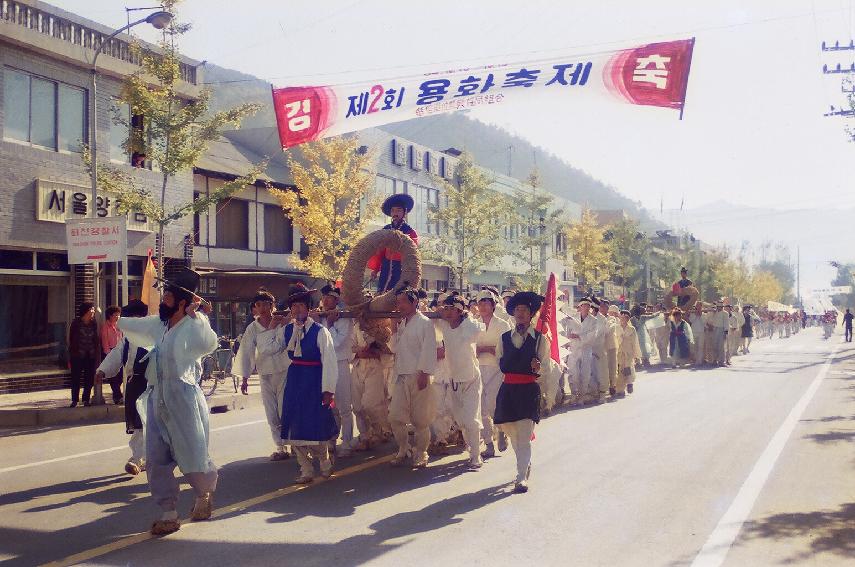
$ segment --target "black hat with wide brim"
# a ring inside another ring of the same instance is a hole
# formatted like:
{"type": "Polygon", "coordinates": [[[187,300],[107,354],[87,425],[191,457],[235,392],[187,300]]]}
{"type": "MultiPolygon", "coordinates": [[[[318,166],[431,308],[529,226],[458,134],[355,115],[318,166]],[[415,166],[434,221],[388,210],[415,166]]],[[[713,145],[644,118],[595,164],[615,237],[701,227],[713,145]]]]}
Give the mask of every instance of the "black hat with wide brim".
{"type": "Polygon", "coordinates": [[[145,303],[138,299],[133,299],[121,309],[121,317],[144,317],[148,315],[148,307],[145,303]]]}
{"type": "Polygon", "coordinates": [[[295,302],[301,302],[307,304],[310,308],[312,305],[312,294],[319,290],[315,289],[308,289],[303,283],[298,283],[291,286],[287,298],[285,299],[285,303],[289,308],[295,302]]]}
{"type": "Polygon", "coordinates": [[[391,208],[396,206],[404,209],[406,213],[411,212],[414,206],[414,200],[410,195],[401,193],[403,194],[395,194],[388,197],[382,204],[382,211],[387,216],[391,216],[391,208]]]}
{"type": "Polygon", "coordinates": [[[519,292],[509,299],[507,306],[507,312],[512,313],[517,305],[524,305],[528,306],[532,314],[535,314],[541,307],[544,301],[544,297],[534,292],[528,291],[522,291],[524,292],[519,292]]]}
{"type": "Polygon", "coordinates": [[[196,272],[188,268],[185,268],[172,274],[167,278],[163,278],[164,291],[178,292],[180,294],[184,294],[195,295],[200,279],[200,275],[196,272]]]}

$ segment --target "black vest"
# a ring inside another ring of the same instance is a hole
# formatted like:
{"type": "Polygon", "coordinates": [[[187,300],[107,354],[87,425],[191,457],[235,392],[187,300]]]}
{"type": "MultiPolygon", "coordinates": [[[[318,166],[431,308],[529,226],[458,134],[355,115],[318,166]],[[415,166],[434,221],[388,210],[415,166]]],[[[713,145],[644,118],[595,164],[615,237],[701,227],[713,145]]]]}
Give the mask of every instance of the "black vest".
{"type": "Polygon", "coordinates": [[[502,336],[502,341],[503,351],[502,356],[499,362],[500,370],[506,374],[514,374],[537,375],[532,371],[531,364],[532,359],[537,358],[537,339],[541,334],[535,331],[535,337],[533,337],[527,332],[525,341],[519,349],[515,347],[511,339],[513,331],[507,331],[502,336]]]}
{"type": "MultiPolygon", "coordinates": [[[[148,363],[148,359],[144,361],[140,361],[141,358],[145,357],[148,351],[142,347],[138,347],[134,359],[132,377],[136,379],[145,379],[145,376],[148,363]]],[[[129,357],[129,342],[125,340],[122,353],[122,366],[127,365],[129,357]]]]}

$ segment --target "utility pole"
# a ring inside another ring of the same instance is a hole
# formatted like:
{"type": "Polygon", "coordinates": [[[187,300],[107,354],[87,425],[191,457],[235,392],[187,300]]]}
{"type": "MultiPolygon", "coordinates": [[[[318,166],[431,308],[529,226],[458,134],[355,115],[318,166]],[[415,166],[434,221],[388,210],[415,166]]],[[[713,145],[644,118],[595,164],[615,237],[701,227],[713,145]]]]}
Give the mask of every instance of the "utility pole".
{"type": "Polygon", "coordinates": [[[514,146],[510,145],[507,149],[508,149],[508,171],[507,175],[512,178],[512,163],[514,146]]]}
{"type": "Polygon", "coordinates": [[[797,265],[796,269],[797,291],[797,304],[801,307],[800,286],[800,246],[797,246],[797,265]]]}

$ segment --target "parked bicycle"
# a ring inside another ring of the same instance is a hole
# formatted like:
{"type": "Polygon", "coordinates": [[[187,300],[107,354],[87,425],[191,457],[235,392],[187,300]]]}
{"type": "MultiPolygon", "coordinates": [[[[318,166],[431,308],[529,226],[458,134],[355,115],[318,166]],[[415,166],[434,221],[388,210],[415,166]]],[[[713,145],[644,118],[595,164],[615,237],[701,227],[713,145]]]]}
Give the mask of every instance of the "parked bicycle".
{"type": "Polygon", "coordinates": [[[239,391],[239,377],[232,373],[232,366],[234,355],[234,341],[226,337],[220,337],[219,342],[219,347],[201,359],[201,364],[202,370],[200,380],[200,386],[206,398],[212,396],[220,384],[225,384],[227,379],[231,378],[235,394],[239,391]]]}

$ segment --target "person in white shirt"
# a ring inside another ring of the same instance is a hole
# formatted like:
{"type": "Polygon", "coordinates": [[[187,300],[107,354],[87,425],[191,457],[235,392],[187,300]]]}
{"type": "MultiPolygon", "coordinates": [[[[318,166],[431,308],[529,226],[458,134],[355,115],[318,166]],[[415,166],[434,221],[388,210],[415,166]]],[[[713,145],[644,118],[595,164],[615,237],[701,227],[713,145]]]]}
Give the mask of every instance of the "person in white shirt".
{"type": "Polygon", "coordinates": [[[394,382],[389,412],[390,422],[399,451],[391,462],[392,466],[403,466],[410,450],[408,425],[412,425],[414,432],[414,441],[412,466],[423,469],[428,463],[427,447],[430,441],[430,426],[436,410],[435,392],[429,386],[437,365],[437,350],[436,333],[433,323],[418,310],[418,293],[411,287],[404,287],[396,292],[397,306],[401,317],[393,337],[392,349],[395,353],[394,382]]]}
{"type": "Polygon", "coordinates": [[[508,309],[515,315],[515,328],[504,333],[495,351],[504,378],[498,393],[494,421],[509,437],[516,457],[517,471],[514,493],[527,493],[532,461],[531,441],[536,423],[540,420],[541,388],[538,379],[542,369],[550,359],[550,344],[531,324],[532,316],[537,313],[542,305],[544,298],[533,292],[519,292],[508,302],[508,309]]]}
{"type": "Polygon", "coordinates": [[[318,316],[318,320],[330,333],[336,353],[338,372],[338,379],[335,391],[335,397],[336,401],[334,411],[337,421],[340,425],[341,447],[336,450],[334,441],[332,449],[336,457],[349,457],[352,451],[354,415],[353,416],[351,362],[353,358],[352,342],[353,338],[353,319],[339,317],[341,293],[340,289],[328,284],[321,289],[323,317],[318,316]]]}
{"type": "MultiPolygon", "coordinates": [[[[129,442],[131,453],[124,470],[134,477],[145,470],[145,458],[144,411],[147,401],[145,394],[148,386],[146,376],[148,362],[146,358],[151,345],[139,346],[130,342],[127,337],[123,337],[120,343],[107,354],[96,371],[96,381],[117,375],[122,372],[123,381],[125,420],[126,432],[131,435],[129,442]]],[[[121,317],[141,318],[148,316],[148,307],[141,300],[131,300],[121,311],[121,317]]]]}
{"type": "Polygon", "coordinates": [[[734,314],[732,305],[728,304],[724,307],[726,313],[728,316],[728,331],[725,348],[725,364],[729,367],[731,364],[731,360],[739,340],[738,335],[740,335],[741,331],[736,314],[734,314]]]}
{"type": "Polygon", "coordinates": [[[372,334],[366,331],[358,323],[354,326],[353,339],[353,351],[355,356],[352,368],[352,387],[353,409],[359,433],[359,441],[355,449],[359,451],[368,450],[374,445],[382,442],[387,434],[391,434],[388,418],[388,405],[386,397],[386,367],[394,361],[388,346],[391,335],[388,325],[376,325],[372,327],[372,334]]]}
{"type": "Polygon", "coordinates": [[[578,364],[579,376],[576,381],[583,403],[600,403],[602,399],[600,388],[594,369],[594,351],[600,336],[600,323],[591,312],[592,300],[586,297],[579,301],[579,316],[574,318],[579,328],[579,332],[572,332],[567,335],[571,340],[579,339],[579,360],[578,364]]]}
{"type": "Polygon", "coordinates": [[[444,300],[440,312],[442,319],[435,324],[441,333],[444,346],[438,349],[437,358],[447,360],[449,368],[450,388],[448,392],[448,400],[452,416],[460,427],[470,452],[469,468],[474,471],[482,466],[480,450],[482,384],[476,351],[476,342],[484,326],[472,320],[465,299],[460,295],[450,295],[444,300]]]}
{"type": "Polygon", "coordinates": [[[727,337],[729,326],[729,318],[728,313],[724,311],[724,304],[718,301],[714,312],[710,314],[709,324],[713,329],[713,337],[712,362],[718,366],[725,366],[728,362],[730,358],[726,355],[727,345],[727,337]]]}
{"type": "Polygon", "coordinates": [[[311,295],[315,290],[308,290],[303,284],[295,284],[290,289],[287,301],[292,321],[284,326],[285,316],[275,315],[271,323],[271,328],[258,336],[259,355],[274,355],[285,351],[289,359],[284,396],[281,434],[285,443],[292,446],[300,467],[300,476],[294,481],[298,484],[310,484],[314,478],[314,465],[312,459],[317,457],[322,478],[329,478],[332,474],[332,464],[329,453],[330,442],[338,437],[338,427],[332,409],[334,402],[334,392],[338,379],[338,362],[332,338],[326,328],[309,318],[309,310],[312,306],[311,295]]]}
{"type": "Polygon", "coordinates": [[[706,330],[708,317],[703,312],[703,303],[699,301],[694,305],[694,310],[687,315],[687,319],[692,329],[692,333],[695,340],[693,348],[693,362],[695,366],[702,366],[704,362],[704,357],[706,346],[706,330]]]}
{"type": "Polygon", "coordinates": [[[495,442],[498,441],[499,451],[504,451],[507,447],[507,436],[496,428],[493,421],[496,405],[496,399],[503,377],[498,365],[498,360],[495,354],[502,335],[511,329],[510,325],[494,313],[498,298],[486,289],[477,295],[479,310],[484,327],[477,339],[476,348],[482,383],[481,412],[482,424],[482,438],[487,446],[481,457],[490,458],[495,456],[495,442]]]}
{"type": "Polygon", "coordinates": [[[273,318],[273,310],[276,298],[268,290],[260,288],[253,299],[252,307],[256,317],[247,327],[243,334],[238,351],[233,362],[233,373],[243,378],[241,387],[243,394],[247,393],[249,377],[254,370],[258,370],[261,398],[275,448],[270,457],[270,461],[281,461],[290,457],[290,450],[283,440],[281,434],[281,418],[288,358],[286,353],[282,352],[271,355],[258,355],[258,336],[268,330],[273,318]]]}
{"type": "Polygon", "coordinates": [[[617,390],[617,338],[616,334],[618,323],[619,310],[617,306],[611,304],[607,299],[602,299],[600,308],[604,317],[604,327],[603,327],[605,351],[605,365],[602,366],[607,373],[607,384],[600,384],[607,386],[611,396],[616,396],[617,390]]]}

